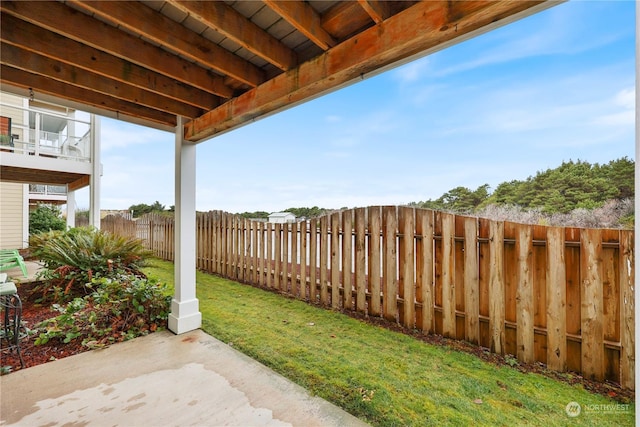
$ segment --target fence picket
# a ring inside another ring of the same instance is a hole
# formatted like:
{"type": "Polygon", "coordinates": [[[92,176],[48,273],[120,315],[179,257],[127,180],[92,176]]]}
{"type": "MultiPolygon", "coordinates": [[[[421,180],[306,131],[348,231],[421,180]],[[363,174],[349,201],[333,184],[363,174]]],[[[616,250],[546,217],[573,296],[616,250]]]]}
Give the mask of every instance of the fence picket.
{"type": "Polygon", "coordinates": [[[352,268],[353,226],[352,211],[346,211],[343,213],[342,230],[342,276],[343,298],[343,309],[348,310],[352,310],[353,306],[352,277],[352,268]]]}
{"type": "Polygon", "coordinates": [[[295,222],[290,225],[291,229],[291,251],[290,249],[291,257],[290,271],[291,277],[291,294],[296,297],[299,297],[298,274],[298,248],[299,244],[298,229],[298,223],[295,222]]]}
{"type": "Polygon", "coordinates": [[[469,217],[464,219],[464,267],[465,333],[465,339],[472,343],[479,343],[479,283],[477,229],[477,219],[469,217]]]}
{"type": "Polygon", "coordinates": [[[547,277],[546,281],[547,313],[547,363],[550,368],[559,371],[566,371],[566,355],[567,351],[566,340],[566,273],[564,247],[565,247],[563,229],[556,227],[548,227],[547,232],[547,277]]]}
{"type": "Polygon", "coordinates": [[[490,234],[490,249],[489,304],[489,315],[490,347],[491,351],[496,353],[503,354],[505,349],[505,324],[504,295],[504,222],[492,221],[489,228],[490,234]]]}
{"type": "Polygon", "coordinates": [[[307,273],[308,258],[307,257],[308,250],[307,225],[307,221],[303,220],[300,224],[300,249],[299,253],[300,261],[299,260],[300,277],[299,298],[305,300],[308,298],[307,287],[307,282],[308,278],[307,273]]]}
{"type": "Polygon", "coordinates": [[[369,314],[376,316],[380,315],[381,311],[381,222],[381,207],[371,207],[369,210],[369,245],[368,249],[369,257],[369,267],[368,272],[370,291],[371,295],[370,299],[369,314]]]}
{"type": "Polygon", "coordinates": [[[619,254],[619,266],[620,300],[621,308],[620,312],[621,320],[620,336],[621,341],[620,362],[620,384],[624,387],[635,390],[635,282],[634,261],[635,263],[634,240],[634,233],[631,231],[621,231],[619,239],[620,243],[619,254]]]}
{"type": "Polygon", "coordinates": [[[442,213],[442,234],[441,238],[442,244],[442,270],[441,275],[442,303],[442,336],[455,338],[456,334],[456,317],[455,294],[455,261],[454,257],[455,219],[455,215],[442,213]]]}
{"type": "Polygon", "coordinates": [[[330,231],[331,247],[330,269],[331,273],[331,306],[336,309],[340,308],[340,233],[340,212],[336,212],[331,215],[331,227],[330,231]]]}
{"type": "Polygon", "coordinates": [[[580,234],[581,244],[581,275],[582,279],[581,288],[582,292],[581,299],[582,335],[582,370],[585,377],[600,381],[604,379],[604,346],[603,313],[602,268],[602,243],[600,230],[583,229],[580,234]]]}
{"type": "Polygon", "coordinates": [[[518,270],[518,279],[516,303],[517,319],[517,335],[516,339],[517,355],[518,359],[528,363],[534,363],[534,337],[533,274],[532,264],[533,250],[532,227],[525,225],[517,225],[516,251],[518,259],[517,272],[518,270]]]}
{"type": "Polygon", "coordinates": [[[382,292],[383,302],[383,316],[388,320],[393,321],[397,321],[397,298],[398,294],[397,269],[397,218],[395,206],[385,206],[383,209],[383,269],[383,288],[382,292]]]}
{"type": "Polygon", "coordinates": [[[399,207],[399,228],[401,232],[400,244],[399,246],[400,252],[399,259],[403,260],[399,270],[400,276],[399,287],[400,295],[404,301],[402,313],[402,324],[406,327],[411,329],[415,327],[415,309],[416,305],[415,294],[415,279],[414,275],[415,261],[415,253],[414,249],[415,237],[415,213],[414,209],[405,207],[399,207]]]}
{"type": "Polygon", "coordinates": [[[273,244],[275,230],[274,229],[274,224],[266,223],[266,229],[267,241],[265,262],[266,274],[266,284],[268,288],[273,288],[274,286],[273,267],[274,269],[273,244]]]}
{"type": "Polygon", "coordinates": [[[366,309],[367,303],[366,298],[367,294],[366,261],[366,208],[357,208],[355,211],[355,247],[354,286],[356,290],[356,310],[362,313],[366,313],[366,309]]]}
{"type": "Polygon", "coordinates": [[[328,237],[329,216],[324,216],[320,218],[320,295],[320,301],[322,305],[328,305],[329,301],[327,277],[328,255],[328,251],[329,235],[328,237]]]}
{"type": "Polygon", "coordinates": [[[314,218],[309,221],[309,261],[310,259],[309,268],[309,300],[313,302],[318,302],[317,273],[317,262],[318,240],[318,224],[317,219],[314,218]]]}
{"type": "Polygon", "coordinates": [[[416,300],[421,303],[420,316],[417,316],[417,327],[426,333],[434,333],[434,300],[433,295],[434,267],[433,263],[434,249],[433,251],[434,243],[433,237],[434,231],[434,215],[432,210],[416,210],[416,234],[419,238],[416,249],[416,283],[416,300]]]}

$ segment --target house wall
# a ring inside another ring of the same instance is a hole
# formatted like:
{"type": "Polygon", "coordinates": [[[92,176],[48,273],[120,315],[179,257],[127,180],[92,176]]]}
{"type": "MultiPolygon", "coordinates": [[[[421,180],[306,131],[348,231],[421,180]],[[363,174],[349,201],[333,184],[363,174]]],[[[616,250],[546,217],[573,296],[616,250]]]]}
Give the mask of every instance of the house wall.
{"type": "Polygon", "coordinates": [[[24,218],[25,194],[25,185],[19,183],[5,182],[0,182],[0,249],[18,249],[27,247],[28,243],[25,241],[26,229],[24,218]]]}
{"type": "Polygon", "coordinates": [[[290,223],[295,222],[296,218],[294,214],[288,214],[284,215],[281,213],[276,213],[278,214],[273,214],[269,215],[269,217],[268,222],[273,223],[290,223]]]}

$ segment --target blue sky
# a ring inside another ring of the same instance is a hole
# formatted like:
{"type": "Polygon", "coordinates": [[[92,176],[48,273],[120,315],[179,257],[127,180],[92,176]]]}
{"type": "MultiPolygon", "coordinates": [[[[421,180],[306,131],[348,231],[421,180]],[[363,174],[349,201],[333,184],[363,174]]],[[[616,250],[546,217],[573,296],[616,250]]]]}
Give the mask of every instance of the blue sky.
{"type": "MultiPolygon", "coordinates": [[[[405,203],[435,198],[458,185],[474,189],[487,182],[493,189],[503,181],[522,179],[571,159],[603,163],[625,156],[635,158],[635,5],[633,1],[571,1],[276,115],[261,120],[197,145],[197,210],[218,209],[233,212],[264,210],[271,212],[291,207],[314,206],[333,208],[405,203]]],[[[131,204],[160,202],[168,206],[174,204],[174,135],[164,132],[102,118],[102,161],[104,168],[101,199],[102,209],[127,209],[131,204]]],[[[80,193],[77,201],[80,208],[88,206],[88,197],[80,193]]]]}

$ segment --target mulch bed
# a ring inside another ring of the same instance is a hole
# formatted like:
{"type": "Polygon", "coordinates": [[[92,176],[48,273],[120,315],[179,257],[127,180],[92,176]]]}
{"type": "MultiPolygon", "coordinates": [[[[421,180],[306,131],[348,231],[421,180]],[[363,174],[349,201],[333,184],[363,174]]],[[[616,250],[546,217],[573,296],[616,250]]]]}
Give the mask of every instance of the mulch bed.
{"type": "MultiPolygon", "coordinates": [[[[34,342],[37,337],[32,335],[22,340],[20,346],[23,359],[25,363],[25,368],[31,367],[87,351],[90,350],[81,344],[80,340],[76,340],[66,344],[53,340],[43,345],[34,346],[34,342]]],[[[43,321],[60,314],[48,305],[36,304],[34,300],[37,298],[30,294],[32,290],[38,283],[36,282],[31,282],[18,285],[18,294],[22,300],[23,308],[22,315],[23,323],[27,328],[32,329],[39,323],[43,321]]],[[[20,361],[16,352],[3,350],[1,353],[1,367],[10,366],[12,373],[21,369],[20,361]]]]}

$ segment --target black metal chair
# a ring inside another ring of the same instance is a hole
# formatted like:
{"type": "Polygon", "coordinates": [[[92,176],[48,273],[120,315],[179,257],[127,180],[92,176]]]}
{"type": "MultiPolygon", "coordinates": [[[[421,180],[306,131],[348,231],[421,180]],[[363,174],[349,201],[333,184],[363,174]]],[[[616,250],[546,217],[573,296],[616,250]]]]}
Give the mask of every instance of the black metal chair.
{"type": "Polygon", "coordinates": [[[6,282],[6,274],[0,274],[0,310],[2,313],[2,326],[0,330],[0,349],[3,351],[16,351],[21,364],[21,368],[24,368],[24,362],[20,348],[20,330],[22,326],[22,303],[17,292],[17,288],[13,282],[6,282]]]}

